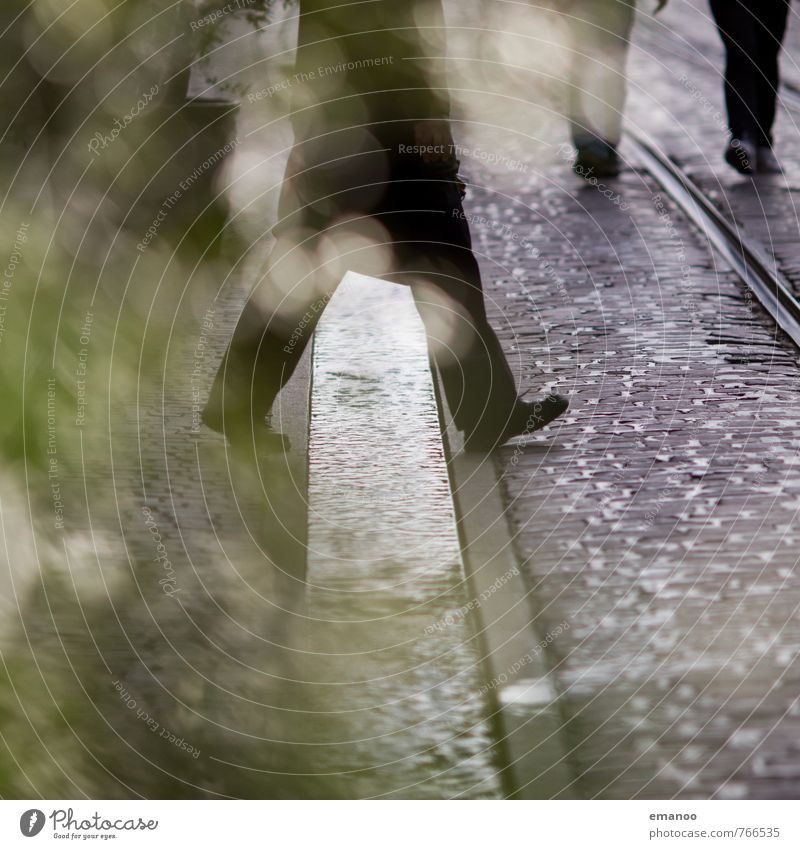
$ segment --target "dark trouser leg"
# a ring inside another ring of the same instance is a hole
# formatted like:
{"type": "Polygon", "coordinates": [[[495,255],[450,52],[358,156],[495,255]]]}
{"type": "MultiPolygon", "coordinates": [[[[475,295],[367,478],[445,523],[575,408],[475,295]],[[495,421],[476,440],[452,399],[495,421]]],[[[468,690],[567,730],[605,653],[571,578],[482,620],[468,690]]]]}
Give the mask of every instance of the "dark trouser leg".
{"type": "Polygon", "coordinates": [[[730,130],[733,138],[748,137],[758,139],[758,90],[757,77],[759,73],[756,63],[758,42],[754,18],[740,3],[729,0],[710,0],[711,9],[726,51],[726,61],[724,90],[730,130]]]}
{"type": "Polygon", "coordinates": [[[204,413],[204,421],[214,429],[230,433],[237,429],[248,429],[268,413],[278,393],[292,375],[338,281],[327,277],[323,270],[313,274],[306,257],[311,253],[311,240],[302,245],[284,245],[280,240],[271,257],[268,274],[249,299],[239,319],[232,338],[215,378],[204,413]]]}
{"type": "Polygon", "coordinates": [[[457,427],[468,435],[482,424],[506,420],[518,398],[516,384],[497,336],[485,316],[482,293],[477,289],[478,298],[464,296],[466,283],[478,270],[473,256],[471,263],[450,251],[440,256],[435,269],[426,271],[424,282],[414,282],[413,289],[416,306],[426,327],[429,349],[440,373],[447,401],[457,427]],[[480,299],[480,306],[469,302],[480,299]]]}
{"type": "MultiPolygon", "coordinates": [[[[224,410],[226,432],[230,421],[248,428],[269,412],[278,393],[292,375],[328,301],[346,270],[335,264],[318,266],[318,238],[329,224],[346,211],[367,210],[382,195],[381,184],[388,173],[387,157],[380,147],[365,150],[363,135],[346,129],[318,144],[298,143],[290,154],[279,203],[279,226],[281,234],[270,258],[268,273],[246,304],[215,379],[203,417],[206,424],[221,431],[224,410]],[[353,151],[362,152],[333,168],[325,167],[326,160],[353,151]]],[[[369,273],[369,259],[353,258],[367,267],[364,273],[369,273]]]]}
{"type": "Polygon", "coordinates": [[[758,60],[757,91],[758,105],[757,116],[759,136],[758,141],[760,145],[772,146],[772,130],[776,109],[776,100],[779,83],[779,63],[778,58],[786,28],[788,12],[788,0],[751,0],[750,5],[752,12],[760,19],[757,25],[758,37],[758,60]]]}
{"type": "Polygon", "coordinates": [[[571,51],[567,98],[568,118],[573,139],[577,147],[596,137],[615,145],[619,143],[627,89],[625,68],[634,18],[635,4],[632,0],[588,0],[570,7],[569,27],[571,51]]]}
{"type": "MultiPolygon", "coordinates": [[[[504,422],[517,398],[514,379],[496,336],[486,317],[480,276],[455,179],[455,169],[446,166],[431,174],[420,161],[398,157],[382,205],[371,220],[386,228],[374,249],[379,259],[375,263],[372,247],[348,255],[347,268],[312,268],[303,258],[314,254],[315,236],[300,247],[276,248],[267,279],[254,293],[243,313],[214,383],[203,419],[213,427],[223,417],[246,426],[268,412],[278,392],[291,376],[332,292],[347,269],[384,276],[377,268],[388,246],[380,241],[391,243],[397,271],[391,277],[414,286],[415,301],[426,327],[431,354],[441,372],[447,398],[458,427],[468,433],[492,417],[504,422]]],[[[355,191],[351,209],[360,209],[361,197],[355,191]]],[[[342,222],[345,229],[359,224],[342,222]]]]}
{"type": "MultiPolygon", "coordinates": [[[[414,212],[418,229],[412,241],[402,236],[395,248],[398,271],[389,277],[413,287],[415,302],[425,325],[431,354],[442,376],[444,390],[457,427],[466,433],[493,419],[505,420],[518,397],[515,382],[500,344],[486,317],[479,269],[471,248],[466,221],[441,213],[414,212]],[[426,241],[418,241],[424,232],[426,241]]],[[[251,423],[268,413],[279,391],[290,378],[303,353],[337,281],[320,291],[318,274],[307,286],[294,289],[295,305],[288,315],[275,308],[276,286],[274,269],[260,296],[258,289],[247,303],[216,376],[203,419],[218,431],[224,427],[229,434],[237,429],[249,430],[251,423]]],[[[353,270],[370,273],[368,257],[352,257],[353,270]]],[[[461,215],[461,201],[456,199],[455,211],[461,215]]]]}
{"type": "Polygon", "coordinates": [[[456,184],[449,181],[414,181],[398,182],[393,192],[395,209],[413,209],[412,213],[391,215],[399,270],[394,279],[411,283],[418,311],[425,325],[432,357],[441,375],[445,393],[457,427],[468,435],[483,423],[505,421],[517,400],[516,384],[499,341],[487,318],[478,264],[472,251],[469,230],[456,184]]]}

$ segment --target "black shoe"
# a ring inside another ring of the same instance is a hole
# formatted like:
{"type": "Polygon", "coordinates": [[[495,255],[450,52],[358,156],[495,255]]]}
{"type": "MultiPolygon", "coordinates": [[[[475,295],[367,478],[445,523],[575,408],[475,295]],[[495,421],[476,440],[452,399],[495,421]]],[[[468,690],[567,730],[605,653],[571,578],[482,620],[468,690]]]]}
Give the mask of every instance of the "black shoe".
{"type": "Polygon", "coordinates": [[[599,139],[593,139],[585,142],[576,143],[577,154],[573,169],[575,173],[586,179],[593,177],[614,177],[620,174],[620,160],[615,147],[609,143],[599,139]]]}
{"type": "Polygon", "coordinates": [[[741,174],[752,175],[756,170],[758,158],[757,155],[757,147],[753,140],[747,137],[740,138],[742,139],[732,138],[725,151],[725,161],[741,174]]]}
{"type": "Polygon", "coordinates": [[[467,452],[490,452],[513,437],[531,433],[546,426],[567,410],[569,405],[567,398],[556,394],[549,394],[544,399],[529,402],[518,401],[508,418],[499,429],[482,424],[466,437],[464,447],[467,452]]]}
{"type": "Polygon", "coordinates": [[[757,172],[763,174],[781,174],[783,170],[772,149],[770,146],[763,145],[757,147],[757,172]]]}

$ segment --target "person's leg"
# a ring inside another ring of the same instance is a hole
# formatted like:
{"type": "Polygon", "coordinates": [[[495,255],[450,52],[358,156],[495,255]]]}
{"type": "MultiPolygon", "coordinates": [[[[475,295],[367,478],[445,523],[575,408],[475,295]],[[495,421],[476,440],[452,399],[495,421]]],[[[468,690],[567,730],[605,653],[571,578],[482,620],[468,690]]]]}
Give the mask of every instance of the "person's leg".
{"type": "MultiPolygon", "coordinates": [[[[392,278],[412,285],[417,308],[426,328],[431,355],[441,375],[446,397],[457,427],[472,441],[488,447],[525,429],[529,406],[519,400],[516,384],[498,338],[487,317],[478,263],[473,253],[468,223],[463,209],[454,169],[449,175],[443,168],[438,179],[396,179],[391,192],[391,213],[381,216],[396,243],[397,270],[392,278]]],[[[546,415],[532,430],[551,420],[566,407],[562,398],[556,405],[557,411],[546,415]]]]}
{"type": "Polygon", "coordinates": [[[292,375],[337,283],[313,267],[313,239],[299,244],[280,239],[273,252],[265,278],[248,299],[215,377],[202,417],[206,425],[233,438],[251,433],[254,424],[258,425],[269,412],[278,393],[292,375]]]}
{"type": "Polygon", "coordinates": [[[756,79],[757,89],[757,99],[758,144],[767,147],[772,146],[772,131],[776,110],[776,101],[779,83],[779,54],[786,29],[788,13],[788,0],[749,0],[749,11],[754,16],[758,43],[757,59],[758,71],[756,79]]]}
{"type": "Polygon", "coordinates": [[[340,260],[319,248],[323,238],[336,240],[337,230],[331,223],[368,208],[380,200],[388,172],[387,157],[375,140],[361,129],[345,128],[336,133],[295,143],[288,161],[279,203],[276,247],[270,256],[268,271],[247,302],[218,371],[202,419],[210,428],[227,433],[248,432],[268,414],[278,393],[292,375],[326,305],[344,273],[340,260]]]}
{"type": "MultiPolygon", "coordinates": [[[[426,327],[430,351],[440,373],[446,397],[457,427],[468,435],[485,424],[492,428],[498,420],[506,421],[518,400],[516,383],[499,340],[486,315],[478,265],[470,247],[444,244],[420,246],[406,254],[406,266],[413,277],[412,284],[416,306],[426,327]]],[[[430,231],[430,238],[453,238],[440,230],[430,231]]]]}
{"type": "Polygon", "coordinates": [[[571,5],[567,11],[570,36],[570,68],[567,84],[567,113],[572,139],[578,153],[575,170],[584,176],[603,175],[613,176],[619,169],[616,148],[620,141],[627,85],[625,70],[636,0],[587,0],[571,5]]]}
{"type": "Polygon", "coordinates": [[[635,0],[603,0],[597,3],[596,51],[593,73],[593,89],[596,115],[594,123],[602,137],[613,146],[618,145],[621,138],[625,104],[627,92],[626,67],[635,12],[635,0]]]}
{"type": "Polygon", "coordinates": [[[724,91],[730,131],[733,139],[753,138],[757,137],[758,92],[756,59],[758,44],[754,19],[740,3],[729,0],[710,0],[710,5],[726,54],[724,91]]]}
{"type": "Polygon", "coordinates": [[[594,29],[585,18],[579,5],[570,8],[566,20],[568,35],[567,49],[568,53],[568,64],[566,94],[566,115],[573,144],[578,148],[596,139],[597,136],[590,124],[584,108],[585,87],[588,83],[587,67],[590,63],[590,57],[593,53],[594,29]]]}

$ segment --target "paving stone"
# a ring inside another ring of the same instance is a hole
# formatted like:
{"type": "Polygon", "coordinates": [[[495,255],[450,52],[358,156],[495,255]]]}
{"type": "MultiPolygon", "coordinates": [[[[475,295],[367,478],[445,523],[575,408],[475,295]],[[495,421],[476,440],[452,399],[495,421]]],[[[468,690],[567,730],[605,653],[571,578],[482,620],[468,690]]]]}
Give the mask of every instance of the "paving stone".
{"type": "MultiPolygon", "coordinates": [[[[525,163],[525,182],[499,165],[469,162],[473,185],[467,204],[487,284],[491,314],[518,371],[522,388],[556,388],[571,395],[571,409],[558,425],[503,450],[498,458],[517,543],[535,599],[537,627],[544,633],[563,619],[571,624],[549,653],[561,689],[572,762],[580,795],[617,798],[800,796],[800,786],[787,746],[798,736],[797,695],[800,591],[794,529],[798,526],[797,417],[800,390],[797,351],[667,200],[668,221],[652,199],[661,192],[646,174],[630,168],[608,184],[627,209],[571,175],[562,159],[548,155],[564,140],[564,128],[541,118],[537,146],[528,143],[521,128],[550,107],[518,87],[520,117],[506,117],[502,132],[476,122],[462,128],[470,144],[525,163]],[[532,256],[494,222],[512,222],[540,253],[532,256]]],[[[800,249],[789,194],[776,186],[750,191],[716,154],[725,136],[683,93],[676,66],[633,51],[630,120],[649,130],[707,186],[712,184],[754,234],[782,233],[779,261],[787,273],[799,263],[800,249]]],[[[716,36],[709,23],[682,16],[686,3],[673,3],[671,22],[711,43],[716,36]]],[[[779,136],[785,161],[794,168],[800,144],[785,122],[779,136]]],[[[720,84],[708,73],[701,81],[712,103],[721,103],[720,84]]]]}

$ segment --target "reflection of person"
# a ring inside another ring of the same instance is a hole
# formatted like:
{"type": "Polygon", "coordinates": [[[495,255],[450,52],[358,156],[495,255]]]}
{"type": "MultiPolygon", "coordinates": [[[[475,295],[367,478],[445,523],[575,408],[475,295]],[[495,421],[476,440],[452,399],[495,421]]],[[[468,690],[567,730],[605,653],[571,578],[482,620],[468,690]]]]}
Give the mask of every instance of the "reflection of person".
{"type": "Polygon", "coordinates": [[[725,96],[731,138],[725,152],[725,159],[734,168],[744,174],[777,172],[781,170],[772,148],[772,128],[776,111],[776,100],[779,81],[778,57],[786,28],[789,0],[710,0],[710,6],[726,51],[725,96]]]}
{"type": "MultiPolygon", "coordinates": [[[[569,56],[567,112],[573,143],[576,149],[575,171],[582,176],[616,176],[620,168],[617,149],[621,136],[626,94],[626,73],[625,68],[635,13],[635,0],[567,0],[558,6],[563,11],[569,32],[569,56]]],[[[666,4],[666,0],[656,2],[656,13],[666,4]]]]}
{"type": "MultiPolygon", "coordinates": [[[[248,301],[214,382],[202,421],[232,439],[253,442],[253,424],[262,420],[298,362],[329,297],[348,269],[411,284],[454,418],[469,448],[486,451],[512,436],[543,426],[567,409],[566,399],[551,395],[539,402],[522,402],[498,340],[487,319],[477,262],[472,252],[448,118],[449,106],[446,88],[430,69],[444,56],[441,0],[373,0],[342,5],[340,0],[301,0],[296,68],[291,83],[295,145],[290,156],[280,201],[276,243],[265,280],[248,301]]],[[[280,434],[261,435],[261,444],[280,447],[280,434]]]]}

